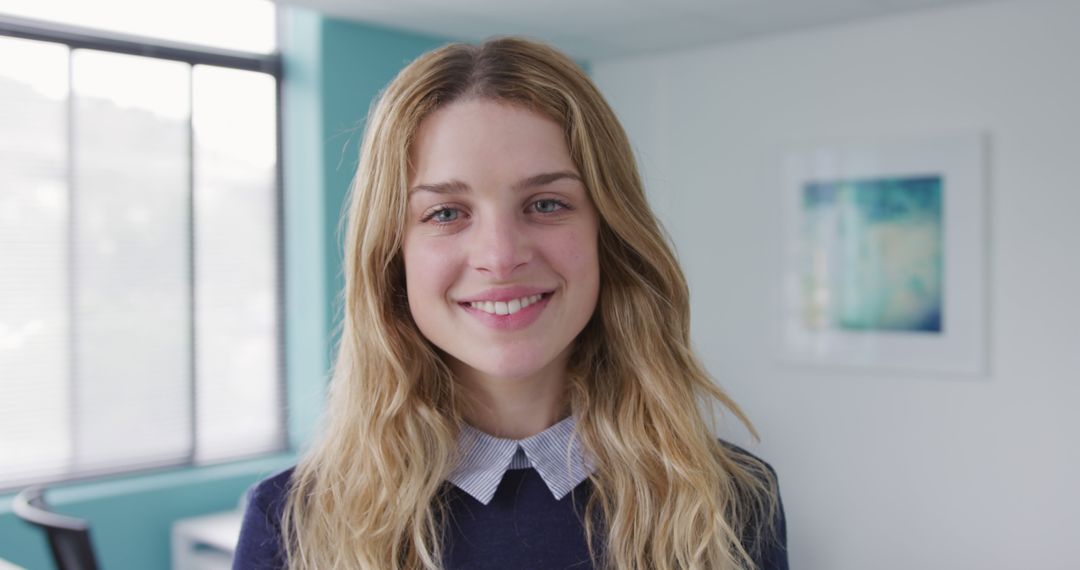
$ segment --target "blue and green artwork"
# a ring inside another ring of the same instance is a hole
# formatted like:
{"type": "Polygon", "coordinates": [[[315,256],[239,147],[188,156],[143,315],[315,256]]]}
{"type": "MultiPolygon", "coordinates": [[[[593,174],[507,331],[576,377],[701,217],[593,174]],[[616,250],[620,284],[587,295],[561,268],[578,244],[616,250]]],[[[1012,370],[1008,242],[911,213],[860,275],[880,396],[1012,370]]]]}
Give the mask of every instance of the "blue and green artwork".
{"type": "Polygon", "coordinates": [[[856,331],[901,331],[940,334],[943,330],[943,182],[940,175],[919,176],[804,183],[801,205],[803,215],[802,238],[802,318],[810,328],[856,331]]]}

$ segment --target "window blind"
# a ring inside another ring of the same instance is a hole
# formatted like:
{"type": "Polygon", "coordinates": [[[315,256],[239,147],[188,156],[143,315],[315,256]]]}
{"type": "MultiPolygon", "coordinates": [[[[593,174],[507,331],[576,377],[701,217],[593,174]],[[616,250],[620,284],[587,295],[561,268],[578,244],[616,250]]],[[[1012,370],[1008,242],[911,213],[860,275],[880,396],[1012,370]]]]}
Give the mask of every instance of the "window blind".
{"type": "Polygon", "coordinates": [[[0,36],[0,488],[168,465],[200,464],[279,450],[285,445],[282,392],[280,199],[277,162],[277,79],[273,74],[189,61],[131,55],[52,42],[0,36]]]}

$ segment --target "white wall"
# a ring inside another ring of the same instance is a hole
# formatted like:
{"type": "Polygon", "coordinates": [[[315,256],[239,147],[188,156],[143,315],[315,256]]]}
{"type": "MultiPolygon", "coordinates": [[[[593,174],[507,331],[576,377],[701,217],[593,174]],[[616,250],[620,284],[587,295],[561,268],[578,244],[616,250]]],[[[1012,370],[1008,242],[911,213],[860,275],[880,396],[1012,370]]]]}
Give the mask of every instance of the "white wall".
{"type": "MultiPolygon", "coordinates": [[[[625,124],[637,150],[654,205],[673,237],[693,289],[695,342],[711,371],[754,419],[765,439],[753,449],[778,468],[787,510],[792,567],[803,570],[1080,569],[1080,256],[1080,2],[1017,1],[963,6],[689,51],[593,63],[593,74],[625,124]],[[921,374],[857,373],[783,365],[774,358],[771,322],[776,309],[781,228],[778,161],[785,142],[976,131],[989,133],[990,376],[980,379],[921,374]]],[[[732,439],[745,442],[745,434],[731,429],[732,439]]]]}

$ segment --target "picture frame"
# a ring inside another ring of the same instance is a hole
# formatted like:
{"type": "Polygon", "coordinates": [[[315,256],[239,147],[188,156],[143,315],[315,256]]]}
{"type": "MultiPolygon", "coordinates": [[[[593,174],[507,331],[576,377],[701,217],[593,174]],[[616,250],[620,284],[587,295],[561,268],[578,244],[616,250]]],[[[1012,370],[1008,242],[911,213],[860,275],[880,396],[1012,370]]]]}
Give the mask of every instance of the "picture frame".
{"type": "Polygon", "coordinates": [[[969,133],[912,138],[818,144],[789,148],[783,155],[784,248],[781,277],[780,353],[784,361],[806,365],[931,372],[980,376],[987,374],[986,242],[985,135],[969,133]]]}

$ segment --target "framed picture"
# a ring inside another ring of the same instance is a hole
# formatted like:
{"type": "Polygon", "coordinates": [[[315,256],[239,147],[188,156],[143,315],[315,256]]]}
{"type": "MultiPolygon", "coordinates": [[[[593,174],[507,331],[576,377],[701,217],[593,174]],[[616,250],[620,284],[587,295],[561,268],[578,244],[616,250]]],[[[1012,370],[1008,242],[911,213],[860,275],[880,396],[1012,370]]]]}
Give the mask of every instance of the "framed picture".
{"type": "Polygon", "coordinates": [[[823,145],[792,149],[783,156],[785,230],[782,278],[781,354],[785,360],[823,365],[887,368],[978,375],[986,374],[986,267],[984,163],[985,144],[982,135],[973,134],[901,140],[823,145]]]}

